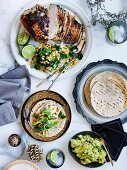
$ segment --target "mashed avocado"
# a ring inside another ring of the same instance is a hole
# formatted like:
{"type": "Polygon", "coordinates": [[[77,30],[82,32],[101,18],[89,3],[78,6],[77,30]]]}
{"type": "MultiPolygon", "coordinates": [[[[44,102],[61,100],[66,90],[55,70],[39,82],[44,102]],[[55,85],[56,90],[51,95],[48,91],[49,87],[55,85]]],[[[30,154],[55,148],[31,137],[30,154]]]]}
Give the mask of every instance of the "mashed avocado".
{"type": "Polygon", "coordinates": [[[84,135],[80,135],[75,139],[71,139],[71,146],[73,149],[72,151],[76,154],[78,158],[80,158],[81,163],[84,164],[88,164],[92,162],[97,162],[101,164],[105,164],[104,163],[106,160],[106,154],[105,150],[104,150],[102,145],[99,140],[100,139],[94,138],[90,137],[92,136],[87,135],[83,136],[84,135]]]}

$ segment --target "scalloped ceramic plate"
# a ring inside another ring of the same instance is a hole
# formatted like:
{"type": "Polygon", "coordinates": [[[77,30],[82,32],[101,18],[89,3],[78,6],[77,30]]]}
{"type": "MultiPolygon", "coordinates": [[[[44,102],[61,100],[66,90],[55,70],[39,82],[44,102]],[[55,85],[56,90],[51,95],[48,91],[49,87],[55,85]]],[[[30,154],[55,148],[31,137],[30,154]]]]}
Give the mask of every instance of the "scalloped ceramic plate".
{"type": "Polygon", "coordinates": [[[29,161],[25,160],[17,160],[15,161],[14,161],[10,163],[6,166],[5,167],[3,170],[24,170],[22,169],[27,170],[41,170],[41,168],[40,168],[35,164],[29,161]]]}
{"type": "Polygon", "coordinates": [[[100,115],[95,112],[93,108],[89,105],[87,103],[85,99],[83,91],[84,87],[85,84],[88,78],[93,75],[104,71],[110,71],[115,72],[120,75],[126,80],[127,80],[127,67],[126,65],[122,63],[118,63],[118,62],[106,59],[106,60],[90,63],[77,77],[75,86],[73,92],[73,96],[75,100],[77,111],[83,115],[83,117],[85,117],[90,124],[98,124],[110,121],[116,119],[120,118],[122,122],[123,123],[127,122],[127,109],[122,113],[118,116],[110,118],[107,118],[100,115]]]}
{"type": "Polygon", "coordinates": [[[90,22],[87,17],[85,13],[78,7],[74,4],[72,4],[68,1],[54,0],[34,0],[36,1],[32,1],[23,8],[16,17],[13,23],[11,33],[10,41],[12,53],[13,53],[14,57],[20,66],[21,65],[26,65],[31,75],[37,78],[43,79],[47,77],[48,74],[37,70],[33,68],[30,68],[30,66],[25,60],[22,56],[19,51],[19,48],[16,41],[18,33],[21,31],[22,27],[20,21],[20,16],[26,8],[27,9],[28,9],[32,7],[38,3],[38,4],[49,5],[50,3],[54,3],[59,5],[65,9],[66,9],[71,13],[77,16],[78,20],[84,25],[86,32],[86,45],[83,54],[83,58],[73,67],[69,69],[59,77],[59,79],[63,79],[64,78],[69,77],[75,74],[84,66],[84,62],[85,62],[89,54],[92,44],[92,30],[90,22]]]}

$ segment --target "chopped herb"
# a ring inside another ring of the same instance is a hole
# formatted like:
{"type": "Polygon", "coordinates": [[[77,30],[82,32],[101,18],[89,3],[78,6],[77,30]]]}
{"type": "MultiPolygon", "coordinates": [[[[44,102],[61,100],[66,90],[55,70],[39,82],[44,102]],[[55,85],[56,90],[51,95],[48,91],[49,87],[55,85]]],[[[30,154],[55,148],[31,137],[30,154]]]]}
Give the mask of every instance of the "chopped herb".
{"type": "Polygon", "coordinates": [[[72,46],[71,49],[72,52],[76,53],[78,50],[77,46],[72,46]]]}
{"type": "Polygon", "coordinates": [[[61,119],[65,119],[66,117],[67,116],[63,115],[62,114],[61,119]]]}
{"type": "Polygon", "coordinates": [[[83,58],[83,54],[81,53],[76,54],[78,55],[78,59],[81,60],[83,58]]]}
{"type": "Polygon", "coordinates": [[[50,120],[54,120],[56,118],[53,116],[48,116],[49,121],[50,120]]]}
{"type": "Polygon", "coordinates": [[[51,122],[49,125],[50,128],[56,127],[57,123],[57,121],[53,121],[55,122],[51,122]]]}
{"type": "Polygon", "coordinates": [[[69,56],[71,57],[73,57],[77,54],[75,52],[71,51],[70,50],[69,56]]]}
{"type": "Polygon", "coordinates": [[[55,60],[54,58],[50,63],[50,67],[53,67],[51,68],[56,69],[58,67],[59,61],[57,57],[58,56],[55,56],[55,60]]]}
{"type": "Polygon", "coordinates": [[[62,119],[66,118],[66,117],[60,110],[58,117],[62,119]]]}
{"type": "MultiPolygon", "coordinates": [[[[36,131],[37,133],[40,132],[45,131],[51,128],[56,128],[56,127],[58,123],[59,122],[54,119],[57,119],[53,116],[49,114],[51,114],[51,112],[50,108],[44,108],[42,111],[42,112],[44,115],[45,116],[32,125],[35,133],[36,131]]],[[[63,117],[62,113],[61,116],[62,117],[63,117]]]]}
{"type": "Polygon", "coordinates": [[[35,63],[34,67],[36,70],[40,70],[41,68],[40,64],[36,63],[35,63]]]}
{"type": "Polygon", "coordinates": [[[41,130],[41,128],[34,126],[34,132],[40,132],[41,130]]]}
{"type": "Polygon", "coordinates": [[[45,131],[46,130],[45,126],[42,126],[41,129],[41,131],[45,131]]]}
{"type": "Polygon", "coordinates": [[[60,53],[62,53],[62,48],[58,45],[55,44],[55,46],[56,50],[60,53]]]}
{"type": "Polygon", "coordinates": [[[42,110],[42,114],[43,113],[48,116],[49,116],[51,112],[50,108],[45,108],[42,110]]]}
{"type": "Polygon", "coordinates": [[[47,56],[51,54],[52,52],[52,48],[44,48],[39,51],[39,56],[47,55],[45,56],[47,56]]]}
{"type": "Polygon", "coordinates": [[[49,125],[46,125],[45,128],[47,130],[50,128],[49,125]]]}
{"type": "Polygon", "coordinates": [[[38,52],[39,56],[43,56],[43,50],[41,50],[38,52]]]}
{"type": "Polygon", "coordinates": [[[69,56],[66,54],[65,54],[61,53],[60,56],[61,59],[65,59],[69,56]]]}
{"type": "Polygon", "coordinates": [[[46,117],[44,117],[41,122],[44,124],[48,124],[48,118],[46,117]]]}

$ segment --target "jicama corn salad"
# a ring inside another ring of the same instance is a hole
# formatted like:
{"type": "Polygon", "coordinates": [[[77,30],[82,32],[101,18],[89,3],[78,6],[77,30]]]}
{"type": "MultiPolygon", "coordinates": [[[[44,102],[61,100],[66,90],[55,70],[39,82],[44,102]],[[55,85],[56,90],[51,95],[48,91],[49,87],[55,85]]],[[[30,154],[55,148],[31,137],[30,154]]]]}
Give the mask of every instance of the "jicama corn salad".
{"type": "Polygon", "coordinates": [[[82,54],[78,53],[77,55],[76,51],[77,53],[77,47],[75,46],[64,46],[47,44],[43,44],[37,48],[34,57],[30,60],[30,64],[32,68],[33,66],[36,70],[40,70],[45,72],[50,71],[48,72],[53,72],[57,70],[59,73],[59,69],[65,64],[63,63],[68,63],[68,66],[73,66],[77,64],[80,59],[82,59],[82,54]]]}
{"type": "Polygon", "coordinates": [[[18,34],[17,38],[17,42],[20,48],[22,55],[26,60],[30,64],[31,68],[36,68],[34,69],[39,70],[45,72],[52,72],[57,71],[55,72],[60,72],[62,67],[66,64],[66,69],[65,69],[61,71],[65,71],[68,68],[73,66],[77,64],[82,58],[83,56],[81,52],[79,52],[78,46],[66,45],[62,43],[59,45],[46,43],[42,43],[40,46],[36,47],[29,43],[33,43],[31,41],[30,35],[26,32],[22,32],[18,34]]]}

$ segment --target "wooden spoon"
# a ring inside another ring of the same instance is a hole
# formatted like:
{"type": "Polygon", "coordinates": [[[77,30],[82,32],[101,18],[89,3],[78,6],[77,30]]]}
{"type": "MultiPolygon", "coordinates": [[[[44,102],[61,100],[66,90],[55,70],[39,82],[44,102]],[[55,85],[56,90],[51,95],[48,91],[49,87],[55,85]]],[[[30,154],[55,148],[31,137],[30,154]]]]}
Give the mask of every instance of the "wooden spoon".
{"type": "Polygon", "coordinates": [[[110,161],[113,167],[113,161],[108,150],[104,140],[103,138],[100,138],[100,142],[103,146],[107,154],[110,161]]]}

